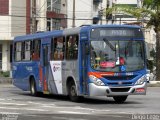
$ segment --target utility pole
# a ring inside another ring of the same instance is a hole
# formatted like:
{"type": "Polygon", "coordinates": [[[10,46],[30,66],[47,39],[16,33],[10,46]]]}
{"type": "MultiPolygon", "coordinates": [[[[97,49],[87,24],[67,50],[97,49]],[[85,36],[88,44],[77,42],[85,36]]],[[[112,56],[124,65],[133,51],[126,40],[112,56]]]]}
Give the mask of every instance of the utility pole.
{"type": "Polygon", "coordinates": [[[73,14],[72,25],[73,29],[75,26],[75,0],[73,0],[73,14]]]}
{"type": "Polygon", "coordinates": [[[32,0],[32,33],[35,33],[36,31],[36,0],[32,0]]]}

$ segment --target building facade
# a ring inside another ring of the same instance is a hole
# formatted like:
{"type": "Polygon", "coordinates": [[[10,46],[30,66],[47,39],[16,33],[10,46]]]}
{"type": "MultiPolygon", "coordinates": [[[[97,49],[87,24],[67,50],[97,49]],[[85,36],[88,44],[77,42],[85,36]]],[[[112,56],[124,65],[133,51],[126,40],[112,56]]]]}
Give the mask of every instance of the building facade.
{"type": "Polygon", "coordinates": [[[67,6],[66,4],[67,0],[0,0],[0,51],[0,71],[9,71],[11,70],[12,54],[12,42],[15,36],[23,35],[28,34],[34,33],[38,31],[46,31],[59,29],[63,29],[67,27],[66,12],[67,6]]]}
{"type": "Polygon", "coordinates": [[[26,33],[26,24],[27,26],[26,19],[26,13],[27,2],[24,0],[0,0],[0,71],[9,71],[11,68],[10,64],[12,60],[11,54],[12,52],[12,41],[14,38],[14,36],[21,35],[27,34],[26,33]]]}
{"type": "Polygon", "coordinates": [[[82,25],[89,25],[94,23],[101,24],[106,24],[106,21],[105,16],[102,16],[102,10],[106,8],[107,6],[107,0],[68,0],[67,5],[68,6],[67,9],[67,22],[68,28],[77,27],[81,26],[82,25]]]}
{"type": "MultiPolygon", "coordinates": [[[[36,0],[36,12],[35,10],[36,14],[35,16],[36,18],[36,25],[37,31],[47,31],[56,30],[65,29],[67,26],[67,15],[66,11],[67,7],[67,0],[36,0]]],[[[33,12],[32,13],[33,15],[33,12]]]]}

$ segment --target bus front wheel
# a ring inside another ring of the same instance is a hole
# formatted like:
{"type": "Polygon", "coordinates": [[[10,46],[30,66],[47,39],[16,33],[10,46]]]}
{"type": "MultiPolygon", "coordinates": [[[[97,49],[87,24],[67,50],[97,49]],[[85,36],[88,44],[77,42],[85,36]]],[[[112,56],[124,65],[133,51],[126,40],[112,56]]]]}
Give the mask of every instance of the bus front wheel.
{"type": "Polygon", "coordinates": [[[74,102],[77,102],[81,99],[79,98],[81,97],[77,96],[77,92],[75,83],[74,82],[70,82],[69,86],[68,87],[69,92],[68,90],[70,100],[74,102]]]}
{"type": "Polygon", "coordinates": [[[126,100],[128,96],[114,96],[113,99],[114,99],[116,103],[124,103],[126,100]]]}
{"type": "Polygon", "coordinates": [[[30,92],[32,96],[36,96],[37,94],[36,84],[34,78],[31,78],[30,85],[30,92]]]}

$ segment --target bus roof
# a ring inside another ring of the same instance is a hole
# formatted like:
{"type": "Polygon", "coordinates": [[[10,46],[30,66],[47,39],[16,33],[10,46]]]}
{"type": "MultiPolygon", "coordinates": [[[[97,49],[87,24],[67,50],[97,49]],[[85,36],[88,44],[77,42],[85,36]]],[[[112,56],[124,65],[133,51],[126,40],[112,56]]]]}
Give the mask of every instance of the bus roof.
{"type": "Polygon", "coordinates": [[[110,25],[84,25],[80,27],[67,29],[63,30],[59,30],[49,31],[43,32],[32,34],[20,36],[15,37],[14,41],[19,41],[28,40],[41,38],[53,36],[59,36],[65,34],[70,34],[68,33],[72,34],[77,33],[81,31],[81,29],[85,28],[87,29],[98,28],[102,28],[106,27],[111,28],[109,27],[115,28],[113,27],[117,28],[115,27],[123,28],[121,27],[130,28],[141,28],[140,26],[132,25],[119,25],[114,24],[110,25]]]}
{"type": "Polygon", "coordinates": [[[28,40],[42,38],[52,36],[54,35],[57,36],[62,34],[62,30],[53,30],[55,31],[50,31],[37,33],[31,34],[20,36],[15,37],[14,40],[15,41],[28,40]]]}

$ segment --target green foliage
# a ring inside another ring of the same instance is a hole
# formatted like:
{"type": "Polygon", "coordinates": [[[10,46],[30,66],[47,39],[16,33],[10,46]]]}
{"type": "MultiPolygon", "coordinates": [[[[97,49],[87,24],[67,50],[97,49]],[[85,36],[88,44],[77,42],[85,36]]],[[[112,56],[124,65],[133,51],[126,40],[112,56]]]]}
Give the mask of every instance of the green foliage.
{"type": "Polygon", "coordinates": [[[154,49],[153,48],[150,52],[150,55],[153,59],[153,66],[156,66],[156,53],[154,49]]]}
{"type": "Polygon", "coordinates": [[[8,71],[5,72],[1,71],[0,73],[0,77],[9,77],[10,76],[10,72],[8,71]]]}
{"type": "Polygon", "coordinates": [[[152,73],[154,65],[152,60],[147,60],[147,67],[152,73]]]}
{"type": "Polygon", "coordinates": [[[154,58],[156,57],[156,53],[154,49],[153,48],[150,52],[150,56],[154,58]]]}

